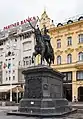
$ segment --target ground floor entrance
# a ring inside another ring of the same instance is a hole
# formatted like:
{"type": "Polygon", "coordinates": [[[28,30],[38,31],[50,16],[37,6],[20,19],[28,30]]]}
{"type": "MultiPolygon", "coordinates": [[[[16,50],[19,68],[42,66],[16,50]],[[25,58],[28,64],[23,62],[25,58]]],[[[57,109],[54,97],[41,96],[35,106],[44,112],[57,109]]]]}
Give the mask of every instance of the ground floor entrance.
{"type": "Polygon", "coordinates": [[[78,101],[82,101],[83,103],[83,87],[79,87],[78,90],[78,101]]]}
{"type": "Polygon", "coordinates": [[[72,101],[72,84],[64,84],[63,87],[63,95],[68,101],[72,101]]]}

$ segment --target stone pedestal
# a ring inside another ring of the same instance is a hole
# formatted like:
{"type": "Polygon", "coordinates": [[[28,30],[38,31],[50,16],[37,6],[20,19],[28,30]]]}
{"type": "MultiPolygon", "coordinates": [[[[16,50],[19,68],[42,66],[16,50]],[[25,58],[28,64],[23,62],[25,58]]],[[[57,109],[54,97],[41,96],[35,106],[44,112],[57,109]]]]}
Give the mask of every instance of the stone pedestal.
{"type": "Polygon", "coordinates": [[[52,68],[45,66],[34,66],[36,67],[31,67],[24,71],[23,72],[23,73],[25,77],[25,87],[24,98],[20,101],[19,110],[20,112],[24,112],[25,114],[25,112],[31,115],[37,115],[35,116],[41,115],[45,116],[46,115],[60,115],[66,112],[70,112],[72,109],[72,108],[68,106],[68,102],[67,100],[63,98],[63,78],[64,76],[60,73],[56,71],[55,72],[52,68]]]}
{"type": "Polygon", "coordinates": [[[62,118],[62,115],[69,113],[76,110],[74,110],[68,105],[68,101],[67,100],[63,98],[63,78],[64,76],[59,72],[55,71],[51,68],[47,66],[43,66],[39,65],[41,66],[36,66],[28,68],[24,71],[23,72],[25,79],[25,86],[24,97],[20,102],[19,107],[19,111],[17,112],[11,112],[7,114],[14,115],[18,115],[29,116],[46,117],[50,117],[55,116],[53,117],[61,116],[62,118]]]}

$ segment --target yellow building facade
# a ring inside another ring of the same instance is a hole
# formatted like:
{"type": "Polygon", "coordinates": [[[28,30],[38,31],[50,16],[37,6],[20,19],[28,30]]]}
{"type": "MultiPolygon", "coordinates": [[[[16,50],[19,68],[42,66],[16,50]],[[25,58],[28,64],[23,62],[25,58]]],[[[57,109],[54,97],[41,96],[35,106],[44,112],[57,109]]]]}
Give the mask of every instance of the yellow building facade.
{"type": "Polygon", "coordinates": [[[41,16],[40,25],[42,29],[42,27],[45,23],[49,30],[51,38],[51,42],[53,49],[54,47],[55,60],[54,64],[51,66],[56,70],[57,70],[61,72],[65,75],[65,77],[63,81],[64,89],[64,97],[71,101],[83,101],[83,17],[81,17],[75,21],[69,20],[64,24],[59,23],[57,26],[54,26],[53,21],[52,22],[46,13],[46,11],[44,11],[44,12],[41,16]]]}

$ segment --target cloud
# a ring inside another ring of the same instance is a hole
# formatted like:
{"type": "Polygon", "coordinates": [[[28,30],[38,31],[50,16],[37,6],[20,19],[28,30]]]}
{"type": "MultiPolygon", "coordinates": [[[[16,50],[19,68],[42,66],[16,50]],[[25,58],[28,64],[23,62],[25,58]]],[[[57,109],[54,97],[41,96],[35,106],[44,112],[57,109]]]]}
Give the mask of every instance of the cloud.
{"type": "Polygon", "coordinates": [[[83,1],[81,0],[41,0],[43,1],[37,0],[0,0],[0,17],[1,15],[0,20],[0,28],[2,28],[7,25],[15,22],[20,21],[27,18],[29,16],[41,16],[42,12],[44,11],[44,7],[46,7],[46,10],[50,18],[53,19],[55,22],[56,23],[61,21],[62,22],[67,18],[74,16],[77,14],[78,14],[82,13],[83,1]]]}

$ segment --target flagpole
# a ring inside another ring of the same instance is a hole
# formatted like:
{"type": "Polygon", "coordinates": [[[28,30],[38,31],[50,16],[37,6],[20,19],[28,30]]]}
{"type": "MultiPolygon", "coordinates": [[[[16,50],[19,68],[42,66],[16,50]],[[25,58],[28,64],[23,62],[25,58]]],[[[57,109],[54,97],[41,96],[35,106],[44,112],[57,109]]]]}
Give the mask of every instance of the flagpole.
{"type": "MultiPolygon", "coordinates": [[[[12,102],[12,65],[11,67],[11,76],[10,87],[10,102],[12,102]]],[[[11,59],[11,66],[12,64],[12,57],[11,59]]]]}
{"type": "MultiPolygon", "coordinates": [[[[13,75],[12,71],[13,65],[12,55],[11,53],[11,69],[10,67],[11,73],[10,72],[11,76],[9,77],[11,77],[10,84],[10,102],[12,102],[12,78],[13,80],[12,73],[13,75]]],[[[11,51],[12,54],[12,48],[12,47],[10,47],[11,51]]]]}
{"type": "MultiPolygon", "coordinates": [[[[12,75],[13,74],[13,70],[12,69],[13,68],[13,59],[12,58],[13,47],[11,41],[10,43],[8,43],[9,51],[8,54],[10,56],[11,62],[8,63],[8,68],[10,70],[10,102],[12,102],[12,80],[13,80],[13,76],[12,75]],[[11,63],[11,64],[10,63],[11,63]],[[11,66],[10,65],[11,65],[11,66]],[[10,69],[9,68],[10,68],[10,69]]],[[[9,39],[10,40],[10,39],[9,39]]]]}

